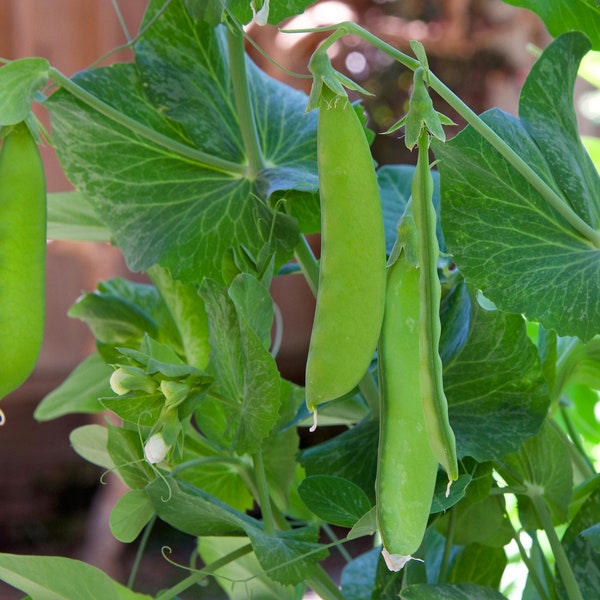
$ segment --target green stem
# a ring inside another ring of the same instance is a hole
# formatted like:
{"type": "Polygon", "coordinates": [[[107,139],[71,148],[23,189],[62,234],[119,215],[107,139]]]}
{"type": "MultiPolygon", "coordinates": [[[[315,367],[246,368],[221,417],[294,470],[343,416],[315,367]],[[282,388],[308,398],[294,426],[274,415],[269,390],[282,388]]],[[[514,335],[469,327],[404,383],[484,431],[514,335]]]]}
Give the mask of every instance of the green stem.
{"type": "MultiPolygon", "coordinates": [[[[430,71],[429,76],[430,87],[453,108],[517,170],[567,222],[576,231],[585,238],[596,248],[600,248],[600,233],[594,229],[576,214],[566,202],[538,175],[529,166],[512,148],[438,78],[430,71]]],[[[330,38],[337,40],[345,34],[352,34],[364,40],[413,71],[420,66],[420,62],[386,43],[356,24],[346,22],[341,24],[304,31],[333,31],[332,36],[323,42],[321,48],[327,49],[331,45],[330,38]]]]}
{"type": "Polygon", "coordinates": [[[569,600],[584,600],[580,591],[570,564],[555,530],[550,513],[542,496],[539,490],[529,486],[528,495],[532,502],[535,511],[542,525],[547,537],[555,559],[558,570],[560,574],[569,600]]]}
{"type": "Polygon", "coordinates": [[[447,533],[446,531],[444,549],[442,559],[439,571],[438,583],[442,584],[446,582],[449,569],[452,550],[454,543],[454,534],[456,525],[457,513],[456,508],[452,507],[450,510],[447,533]]]}
{"type": "Polygon", "coordinates": [[[49,71],[50,78],[57,84],[78,99],[104,116],[121,125],[140,136],[153,142],[164,148],[200,164],[206,168],[224,173],[233,176],[242,177],[247,175],[247,167],[206,153],[185,144],[179,142],[148,127],[119,111],[82,88],[55,68],[51,67],[49,71]]]}
{"type": "MultiPolygon", "coordinates": [[[[296,246],[294,250],[294,254],[308,285],[315,296],[317,295],[319,276],[319,265],[304,235],[301,235],[300,241],[296,246]]],[[[359,383],[359,388],[363,396],[366,400],[368,404],[373,416],[379,415],[379,398],[378,389],[370,372],[367,372],[363,377],[359,383]]]]}
{"type": "Polygon", "coordinates": [[[551,207],[559,213],[571,227],[590,242],[596,248],[600,248],[600,233],[593,228],[574,212],[572,208],[494,131],[473,111],[440,80],[430,72],[430,84],[432,89],[453,108],[487,141],[535,188],[551,207]]]}
{"type": "Polygon", "coordinates": [[[522,562],[527,568],[528,572],[528,576],[539,594],[540,600],[548,600],[548,594],[539,576],[537,571],[521,541],[519,533],[514,527],[510,519],[509,515],[505,512],[506,519],[512,531],[513,538],[517,546],[522,562]]]}
{"type": "Polygon", "coordinates": [[[138,572],[142,557],[148,543],[149,537],[157,518],[155,513],[145,527],[137,549],[134,561],[130,573],[127,584],[128,589],[132,589],[138,572]]]}
{"type": "Polygon", "coordinates": [[[201,570],[193,573],[171,588],[160,593],[156,596],[156,600],[171,600],[192,586],[200,582],[209,575],[214,573],[219,569],[236,560],[252,552],[252,544],[246,544],[215,561],[201,570]]]}
{"type": "Polygon", "coordinates": [[[259,503],[262,513],[265,533],[270,536],[275,536],[275,523],[273,515],[271,502],[263,459],[262,452],[263,451],[259,450],[252,455],[256,477],[257,489],[259,497],[259,503]]]}
{"type": "Polygon", "coordinates": [[[331,527],[328,523],[323,523],[322,528],[331,541],[335,544],[335,547],[343,558],[348,563],[352,561],[352,557],[346,549],[339,537],[335,533],[331,527]]]}
{"type": "Polygon", "coordinates": [[[260,143],[250,96],[246,67],[246,58],[243,33],[232,25],[227,28],[227,37],[229,56],[229,64],[238,118],[243,142],[249,165],[249,178],[254,179],[258,172],[265,168],[265,164],[260,143]]]}

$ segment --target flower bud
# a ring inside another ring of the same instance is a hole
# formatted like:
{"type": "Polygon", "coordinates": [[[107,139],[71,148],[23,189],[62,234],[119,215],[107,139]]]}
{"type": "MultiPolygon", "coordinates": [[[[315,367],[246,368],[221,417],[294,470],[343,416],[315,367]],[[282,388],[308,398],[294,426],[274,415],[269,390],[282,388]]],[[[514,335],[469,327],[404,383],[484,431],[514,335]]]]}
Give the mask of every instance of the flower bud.
{"type": "Polygon", "coordinates": [[[144,455],[147,462],[151,464],[161,463],[165,458],[170,448],[165,442],[161,433],[156,433],[148,439],[144,447],[144,455]]]}
{"type": "Polygon", "coordinates": [[[129,367],[120,367],[114,371],[110,378],[110,385],[113,391],[120,396],[136,390],[152,393],[156,390],[157,386],[155,381],[141,370],[135,367],[129,367]]]}
{"type": "Polygon", "coordinates": [[[167,401],[166,406],[170,408],[177,406],[182,402],[183,402],[189,393],[190,389],[186,384],[174,381],[162,380],[160,386],[160,388],[167,401]]]}

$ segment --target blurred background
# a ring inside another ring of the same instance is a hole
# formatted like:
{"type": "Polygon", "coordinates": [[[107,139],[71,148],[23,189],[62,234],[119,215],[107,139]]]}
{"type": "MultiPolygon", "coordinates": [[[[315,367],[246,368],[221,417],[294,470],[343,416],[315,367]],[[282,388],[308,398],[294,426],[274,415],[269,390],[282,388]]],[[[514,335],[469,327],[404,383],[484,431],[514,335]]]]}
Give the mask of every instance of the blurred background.
{"type": "MultiPolygon", "coordinates": [[[[130,274],[118,250],[106,244],[53,242],[48,247],[47,278],[47,320],[44,345],[36,370],[26,384],[1,403],[8,421],[0,431],[0,551],[71,556],[85,559],[119,577],[132,559],[107,531],[108,513],[120,491],[117,485],[100,486],[101,471],[78,457],[69,446],[68,435],[74,427],[91,422],[91,417],[65,417],[45,424],[34,421],[33,412],[40,399],[64,380],[70,371],[95,348],[87,327],[65,315],[82,291],[94,289],[98,281],[119,275],[143,281],[139,274],[130,274]]],[[[545,47],[551,40],[536,15],[495,0],[322,0],[285,25],[292,30],[352,20],[397,47],[408,52],[410,39],[419,39],[427,49],[432,70],[478,113],[494,105],[516,114],[520,88],[534,60],[527,44],[545,47]]],[[[11,59],[40,55],[68,76],[86,67],[136,34],[147,0],[0,0],[0,58],[11,59]]],[[[375,98],[364,98],[373,130],[383,132],[405,111],[413,75],[378,51],[349,36],[334,46],[330,54],[335,67],[375,94],[375,98]]],[[[301,383],[314,304],[301,276],[287,276],[274,282],[273,294],[283,313],[284,340],[278,361],[284,376],[301,383]]],[[[283,34],[275,28],[250,26],[248,32],[264,50],[288,70],[304,74],[309,57],[322,38],[315,34],[283,34]]],[[[394,136],[377,136],[373,148],[378,163],[412,163],[416,160],[394,136]]],[[[49,193],[71,189],[50,146],[43,149],[49,193]]],[[[307,92],[311,81],[287,75],[249,45],[249,53],[267,73],[307,92]]],[[[581,130],[587,135],[599,134],[598,122],[581,117],[581,130]]],[[[102,63],[132,60],[131,52],[122,50],[102,63]]],[[[0,600],[18,597],[0,584],[0,600]]],[[[438,102],[435,107],[461,123],[455,114],[438,102]]],[[[142,571],[152,590],[153,568],[142,571]]],[[[48,127],[47,115],[38,107],[36,113],[48,127]]],[[[577,94],[585,94],[590,87],[581,81],[577,94]]]]}

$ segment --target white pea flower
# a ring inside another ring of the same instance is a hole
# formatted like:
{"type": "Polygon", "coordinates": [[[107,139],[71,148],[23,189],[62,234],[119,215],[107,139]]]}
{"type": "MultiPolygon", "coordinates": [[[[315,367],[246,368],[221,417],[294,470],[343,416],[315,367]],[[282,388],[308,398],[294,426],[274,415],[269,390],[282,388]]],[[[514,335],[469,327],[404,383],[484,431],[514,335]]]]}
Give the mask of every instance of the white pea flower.
{"type": "Polygon", "coordinates": [[[144,447],[144,453],[146,461],[151,464],[161,463],[165,458],[170,448],[165,442],[161,433],[156,433],[148,439],[144,447]]]}

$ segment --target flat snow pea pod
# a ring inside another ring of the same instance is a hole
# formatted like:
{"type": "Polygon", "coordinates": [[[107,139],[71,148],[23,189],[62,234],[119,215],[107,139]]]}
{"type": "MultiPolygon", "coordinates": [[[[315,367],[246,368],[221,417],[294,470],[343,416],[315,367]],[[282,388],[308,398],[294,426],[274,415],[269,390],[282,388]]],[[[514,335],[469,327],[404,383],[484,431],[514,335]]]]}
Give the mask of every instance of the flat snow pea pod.
{"type": "Polygon", "coordinates": [[[306,368],[306,399],[309,410],[315,411],[318,404],[345,395],[356,386],[367,371],[377,345],[383,316],[385,288],[385,247],[382,210],[374,164],[364,130],[354,109],[346,97],[338,96],[323,85],[318,122],[318,167],[320,186],[322,244],[316,307],[306,368]]]}
{"type": "Polygon", "coordinates": [[[33,370],[42,344],[44,323],[45,292],[46,212],[46,197],[44,173],[40,155],[34,138],[25,123],[20,123],[12,128],[4,140],[0,152],[0,399],[23,383],[33,370]]]}
{"type": "Polygon", "coordinates": [[[417,232],[417,258],[420,270],[419,287],[421,302],[421,309],[419,323],[420,349],[420,378],[426,424],[432,449],[448,476],[450,482],[458,478],[458,471],[455,436],[449,422],[447,400],[443,389],[442,364],[439,352],[439,343],[441,328],[439,312],[440,308],[441,287],[437,271],[439,249],[436,233],[436,215],[432,200],[433,194],[433,182],[428,161],[429,135],[427,129],[423,127],[418,139],[418,156],[417,165],[411,188],[413,211],[417,232]]]}
{"type": "Polygon", "coordinates": [[[425,423],[420,383],[419,328],[420,311],[419,284],[420,270],[410,262],[403,249],[399,256],[388,268],[385,310],[379,348],[380,427],[376,491],[378,527],[385,551],[386,562],[391,569],[397,570],[421,545],[427,525],[439,462],[432,451],[425,423]]]}

